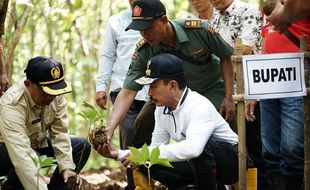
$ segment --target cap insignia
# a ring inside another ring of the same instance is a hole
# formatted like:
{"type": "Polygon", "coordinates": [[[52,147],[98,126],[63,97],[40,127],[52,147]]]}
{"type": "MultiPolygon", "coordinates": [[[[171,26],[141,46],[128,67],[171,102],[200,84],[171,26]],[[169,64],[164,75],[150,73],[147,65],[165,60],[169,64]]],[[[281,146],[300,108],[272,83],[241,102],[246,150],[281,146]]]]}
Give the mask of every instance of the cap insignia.
{"type": "Polygon", "coordinates": [[[151,76],[151,71],[149,67],[151,63],[150,59],[147,63],[147,70],[145,71],[146,75],[147,76],[151,76]]]}
{"type": "Polygon", "coordinates": [[[184,27],[187,28],[191,28],[195,29],[202,28],[202,23],[201,25],[202,21],[200,20],[186,20],[184,24],[184,27]]]}
{"type": "Polygon", "coordinates": [[[55,79],[56,79],[60,78],[60,74],[61,76],[59,67],[55,67],[53,68],[52,68],[51,72],[51,76],[55,79]]]}
{"type": "Polygon", "coordinates": [[[137,4],[133,9],[133,16],[138,17],[141,15],[142,9],[143,8],[140,8],[137,4]]]}

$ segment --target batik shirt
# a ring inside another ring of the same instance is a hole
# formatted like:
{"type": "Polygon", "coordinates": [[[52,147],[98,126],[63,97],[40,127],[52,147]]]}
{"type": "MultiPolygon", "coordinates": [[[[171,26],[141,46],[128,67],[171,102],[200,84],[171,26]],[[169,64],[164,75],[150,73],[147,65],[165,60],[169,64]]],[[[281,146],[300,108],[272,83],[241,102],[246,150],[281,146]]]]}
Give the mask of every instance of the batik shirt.
{"type": "Polygon", "coordinates": [[[242,2],[238,0],[234,0],[232,4],[223,12],[219,11],[220,10],[215,10],[211,23],[216,29],[220,34],[225,41],[232,45],[235,44],[235,38],[242,38],[242,44],[249,46],[253,48],[253,53],[258,54],[261,52],[262,46],[261,37],[260,35],[262,22],[261,19],[261,15],[258,9],[254,8],[250,4],[242,2]]]}

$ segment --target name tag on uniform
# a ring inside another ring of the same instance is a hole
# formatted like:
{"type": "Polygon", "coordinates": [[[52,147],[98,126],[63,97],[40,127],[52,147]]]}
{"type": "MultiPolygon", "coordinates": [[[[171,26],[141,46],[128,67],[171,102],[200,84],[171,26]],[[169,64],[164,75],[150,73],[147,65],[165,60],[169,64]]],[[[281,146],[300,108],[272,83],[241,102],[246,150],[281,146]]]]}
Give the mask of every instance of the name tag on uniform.
{"type": "Polygon", "coordinates": [[[36,119],[31,122],[32,125],[40,122],[40,118],[36,119]]]}

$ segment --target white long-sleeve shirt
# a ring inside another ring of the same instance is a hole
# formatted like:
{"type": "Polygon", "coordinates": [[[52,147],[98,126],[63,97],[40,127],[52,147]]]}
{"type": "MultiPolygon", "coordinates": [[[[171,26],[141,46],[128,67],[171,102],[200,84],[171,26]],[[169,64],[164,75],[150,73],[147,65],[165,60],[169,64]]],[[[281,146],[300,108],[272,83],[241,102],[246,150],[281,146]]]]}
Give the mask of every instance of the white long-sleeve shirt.
{"type": "MultiPolygon", "coordinates": [[[[203,96],[187,88],[183,94],[176,109],[171,111],[168,107],[157,107],[155,111],[155,127],[152,136],[152,140],[149,148],[151,151],[154,147],[159,146],[160,154],[160,158],[166,158],[170,161],[182,161],[191,159],[199,156],[202,152],[207,142],[211,136],[219,142],[227,142],[233,144],[237,144],[238,140],[238,136],[232,130],[228,124],[218,112],[211,102],[203,96]],[[176,143],[168,144],[171,138],[176,141],[176,143]]],[[[118,159],[122,159],[129,151],[120,151],[118,159]]]]}
{"type": "MultiPolygon", "coordinates": [[[[96,92],[102,91],[106,92],[107,85],[110,79],[111,81],[110,91],[120,90],[123,86],[124,81],[130,64],[132,56],[136,47],[136,43],[141,39],[141,35],[138,31],[132,30],[125,31],[125,28],[130,24],[131,20],[131,16],[132,12],[130,6],[129,8],[121,12],[111,16],[108,20],[105,28],[103,33],[103,37],[102,50],[100,54],[100,61],[96,83],[96,92]]],[[[147,90],[144,88],[138,92],[138,93],[135,99],[145,101],[147,96],[147,90]]]]}

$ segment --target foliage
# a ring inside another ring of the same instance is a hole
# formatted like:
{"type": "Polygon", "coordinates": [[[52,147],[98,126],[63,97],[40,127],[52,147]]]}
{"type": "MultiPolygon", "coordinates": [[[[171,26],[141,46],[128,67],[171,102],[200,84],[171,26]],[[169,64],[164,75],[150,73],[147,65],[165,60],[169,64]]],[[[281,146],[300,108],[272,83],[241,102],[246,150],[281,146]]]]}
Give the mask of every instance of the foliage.
{"type": "Polygon", "coordinates": [[[51,167],[56,165],[55,163],[57,160],[53,157],[48,157],[45,155],[40,155],[39,157],[35,156],[32,156],[29,152],[28,155],[32,160],[32,162],[36,165],[37,173],[37,190],[39,190],[39,182],[40,170],[42,169],[51,167]]]}
{"type": "MultiPolygon", "coordinates": [[[[13,84],[25,77],[24,70],[28,60],[35,56],[42,55],[51,56],[63,63],[66,79],[71,85],[73,90],[71,94],[65,95],[68,102],[68,112],[70,133],[77,135],[84,134],[87,123],[80,117],[75,114],[79,102],[88,101],[86,102],[95,103],[95,80],[99,62],[99,58],[101,46],[101,42],[106,37],[101,35],[108,18],[113,14],[120,12],[128,7],[128,2],[123,0],[88,1],[78,0],[59,0],[55,1],[47,0],[10,0],[5,26],[6,30],[3,37],[4,45],[4,55],[7,56],[13,40],[14,34],[20,25],[22,17],[27,6],[31,6],[32,8],[26,24],[21,34],[14,53],[12,56],[12,70],[12,74],[10,79],[13,84]]],[[[188,17],[190,10],[188,0],[162,0],[166,7],[170,19],[182,17],[188,17]]],[[[106,160],[102,164],[110,165],[110,161],[106,160]]],[[[257,2],[257,0],[247,0],[250,2],[257,2]]],[[[118,136],[114,135],[114,141],[118,136]]],[[[7,68],[9,63],[6,60],[7,68]]],[[[101,157],[94,160],[101,160],[101,157]]]]}
{"type": "Polygon", "coordinates": [[[99,111],[96,107],[89,103],[85,101],[84,101],[82,105],[82,110],[77,114],[81,116],[91,124],[92,124],[97,121],[102,121],[105,117],[105,115],[99,112],[99,111]]]}
{"type": "Polygon", "coordinates": [[[133,155],[127,159],[139,165],[142,165],[146,167],[148,171],[148,175],[149,187],[151,187],[150,169],[151,167],[152,166],[156,164],[168,167],[173,167],[169,162],[167,159],[159,157],[160,153],[160,151],[158,147],[155,147],[149,154],[149,149],[147,145],[148,144],[144,144],[140,150],[134,147],[129,147],[130,150],[133,155]]]}

